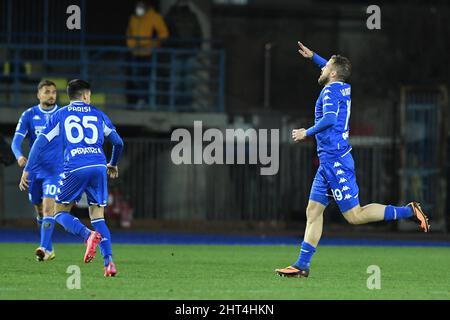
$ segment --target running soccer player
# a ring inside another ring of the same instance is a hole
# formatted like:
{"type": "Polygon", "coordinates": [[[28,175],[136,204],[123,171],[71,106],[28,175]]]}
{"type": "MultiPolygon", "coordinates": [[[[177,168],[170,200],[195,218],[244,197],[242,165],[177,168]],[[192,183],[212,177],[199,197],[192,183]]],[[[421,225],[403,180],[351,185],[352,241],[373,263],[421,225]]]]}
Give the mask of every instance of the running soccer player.
{"type": "Polygon", "coordinates": [[[307,219],[306,228],[298,260],[292,265],[285,268],[275,270],[280,276],[293,277],[308,277],[310,268],[310,262],[322,235],[323,219],[323,213],[332,195],[345,219],[351,224],[364,224],[379,221],[387,221],[403,219],[411,219],[417,222],[421,231],[425,232],[429,231],[428,219],[417,202],[412,202],[405,206],[399,207],[372,203],[360,208],[358,196],[359,189],[356,180],[354,162],[351,152],[352,148],[348,141],[349,135],[349,125],[351,102],[351,88],[347,81],[351,72],[351,65],[348,59],[339,55],[334,55],[327,61],[309,49],[299,42],[299,52],[302,56],[313,60],[322,70],[318,83],[324,87],[321,92],[315,106],[315,125],[307,129],[303,128],[293,130],[292,135],[294,141],[300,141],[311,136],[315,136],[320,164],[312,185],[306,212],[307,219]],[[331,190],[331,195],[327,192],[331,190]]]}
{"type": "MultiPolygon", "coordinates": [[[[58,182],[60,179],[59,174],[62,173],[63,167],[62,139],[54,139],[44,150],[41,157],[34,167],[30,168],[29,199],[35,208],[37,222],[40,228],[40,246],[35,250],[36,260],[41,261],[51,260],[55,258],[55,254],[52,243],[52,235],[54,227],[54,223],[48,222],[54,220],[54,200],[56,193],[58,182]]],[[[23,112],[18,122],[12,143],[11,148],[17,160],[19,167],[22,168],[27,164],[27,158],[22,154],[21,146],[24,139],[28,137],[31,148],[38,136],[44,128],[50,116],[56,112],[58,108],[56,101],[57,89],[54,82],[47,80],[42,80],[38,85],[37,97],[40,103],[23,112]]]]}
{"type": "Polygon", "coordinates": [[[57,111],[50,119],[46,127],[36,141],[31,150],[27,164],[23,172],[20,184],[25,189],[28,185],[29,170],[34,164],[44,148],[58,136],[62,136],[64,153],[64,170],[55,201],[55,220],[64,227],[66,231],[79,236],[86,242],[86,250],[83,262],[88,263],[95,257],[97,244],[104,258],[104,276],[109,277],[115,276],[117,271],[112,258],[111,235],[104,218],[104,208],[107,204],[108,193],[107,188],[107,175],[113,179],[118,177],[118,169],[117,164],[123,148],[123,142],[108,117],[101,111],[90,105],[91,92],[89,83],[78,79],[68,82],[67,93],[71,103],[57,111]],[[87,195],[90,218],[95,231],[92,231],[69,213],[74,202],[79,201],[84,191],[87,195]],[[108,165],[102,147],[105,135],[113,144],[112,156],[108,165]]]}

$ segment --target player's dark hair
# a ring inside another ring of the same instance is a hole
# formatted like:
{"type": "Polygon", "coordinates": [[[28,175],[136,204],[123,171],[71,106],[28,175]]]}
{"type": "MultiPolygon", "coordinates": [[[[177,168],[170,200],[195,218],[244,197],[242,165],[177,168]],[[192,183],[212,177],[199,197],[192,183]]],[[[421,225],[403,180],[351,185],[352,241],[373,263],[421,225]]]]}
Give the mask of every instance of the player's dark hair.
{"type": "Polygon", "coordinates": [[[86,91],[90,91],[90,84],[87,82],[83,80],[79,79],[70,80],[67,86],[67,93],[70,100],[80,99],[86,91]]]}
{"type": "Polygon", "coordinates": [[[333,66],[336,72],[339,79],[343,81],[347,81],[349,78],[351,74],[351,64],[349,59],[345,57],[338,55],[334,55],[330,58],[333,60],[333,66]]]}
{"type": "Polygon", "coordinates": [[[44,79],[40,81],[37,87],[38,91],[44,87],[47,86],[54,86],[56,89],[56,84],[52,81],[44,79]]]}

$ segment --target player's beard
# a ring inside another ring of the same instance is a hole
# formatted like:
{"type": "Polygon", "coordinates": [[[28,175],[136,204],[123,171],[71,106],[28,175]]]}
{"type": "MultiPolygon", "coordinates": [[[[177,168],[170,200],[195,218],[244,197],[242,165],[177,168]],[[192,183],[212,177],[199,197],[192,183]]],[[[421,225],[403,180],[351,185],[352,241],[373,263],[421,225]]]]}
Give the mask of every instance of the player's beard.
{"type": "Polygon", "coordinates": [[[329,79],[328,76],[323,75],[325,74],[321,74],[318,80],[319,85],[326,85],[324,84],[328,83],[329,79]]]}
{"type": "Polygon", "coordinates": [[[51,101],[53,102],[48,102],[52,100],[46,100],[48,101],[43,102],[43,105],[48,108],[51,108],[55,105],[56,101],[57,100],[53,100],[51,101]]]}

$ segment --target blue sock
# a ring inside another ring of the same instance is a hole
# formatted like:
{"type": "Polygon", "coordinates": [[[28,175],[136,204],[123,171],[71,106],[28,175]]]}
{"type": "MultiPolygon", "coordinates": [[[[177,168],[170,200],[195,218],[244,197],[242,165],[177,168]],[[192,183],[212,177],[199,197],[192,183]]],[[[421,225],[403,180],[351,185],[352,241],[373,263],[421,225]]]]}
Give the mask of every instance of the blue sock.
{"type": "Polygon", "coordinates": [[[52,242],[52,236],[55,224],[55,220],[54,217],[49,216],[42,218],[41,233],[41,241],[40,246],[44,248],[48,251],[53,251],[52,242]]]}
{"type": "Polygon", "coordinates": [[[99,218],[101,219],[96,219],[91,221],[92,225],[93,225],[94,229],[102,235],[102,239],[99,245],[101,253],[104,258],[104,266],[107,266],[111,261],[112,263],[112,256],[111,235],[109,229],[106,224],[104,218],[99,218]]]}
{"type": "Polygon", "coordinates": [[[411,217],[413,214],[412,207],[408,206],[397,207],[389,205],[385,207],[384,219],[385,221],[396,220],[405,219],[411,217]]]}
{"type": "Polygon", "coordinates": [[[299,268],[303,270],[311,268],[310,267],[310,262],[312,257],[316,250],[316,248],[309,244],[304,241],[302,243],[299,257],[295,265],[299,268]]]}
{"type": "Polygon", "coordinates": [[[55,220],[61,225],[65,228],[65,230],[75,235],[76,235],[80,236],[85,242],[89,238],[91,231],[91,230],[81,223],[78,218],[72,216],[70,213],[62,211],[55,214],[55,220]]]}

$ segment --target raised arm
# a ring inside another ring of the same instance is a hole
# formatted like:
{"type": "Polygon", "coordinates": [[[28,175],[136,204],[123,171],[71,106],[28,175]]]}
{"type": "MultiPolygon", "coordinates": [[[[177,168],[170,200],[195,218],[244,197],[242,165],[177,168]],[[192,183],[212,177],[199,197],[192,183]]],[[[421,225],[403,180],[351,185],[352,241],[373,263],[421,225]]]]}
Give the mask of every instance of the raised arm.
{"type": "Polygon", "coordinates": [[[328,61],[323,58],[305,46],[300,41],[298,42],[299,48],[298,52],[304,57],[310,59],[321,68],[323,68],[326,64],[327,62],[328,61]]]}

